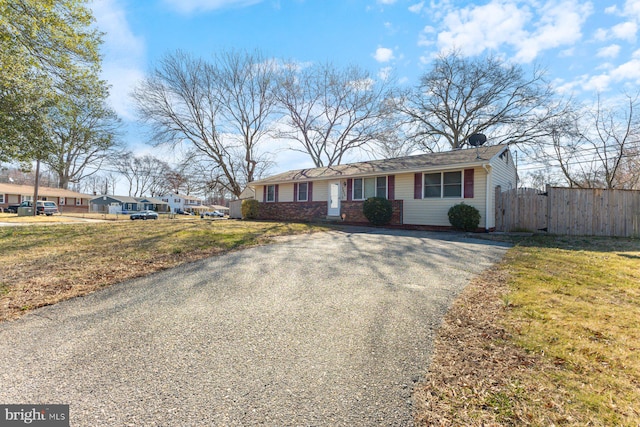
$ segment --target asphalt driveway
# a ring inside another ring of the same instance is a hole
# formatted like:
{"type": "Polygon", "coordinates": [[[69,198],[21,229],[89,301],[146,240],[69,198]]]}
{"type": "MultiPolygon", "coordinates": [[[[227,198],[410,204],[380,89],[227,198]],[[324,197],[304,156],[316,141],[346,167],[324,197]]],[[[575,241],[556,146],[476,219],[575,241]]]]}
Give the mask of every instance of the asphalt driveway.
{"type": "Polygon", "coordinates": [[[350,230],[284,238],[277,244],[230,253],[115,286],[89,296],[46,307],[13,322],[0,324],[0,403],[70,404],[71,426],[189,426],[216,425],[321,426],[404,426],[412,424],[412,390],[428,365],[433,336],[448,306],[473,276],[501,258],[507,248],[503,245],[454,234],[364,229],[350,230]]]}

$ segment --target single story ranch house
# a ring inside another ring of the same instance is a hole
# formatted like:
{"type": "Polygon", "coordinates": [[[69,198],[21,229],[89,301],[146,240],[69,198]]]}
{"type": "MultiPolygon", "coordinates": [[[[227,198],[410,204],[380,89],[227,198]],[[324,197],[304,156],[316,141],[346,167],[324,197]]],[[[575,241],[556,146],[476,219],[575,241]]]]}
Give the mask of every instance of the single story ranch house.
{"type": "Polygon", "coordinates": [[[493,145],[435,153],[309,169],[294,170],[252,182],[248,185],[255,191],[255,198],[259,203],[258,218],[268,220],[310,221],[328,219],[342,220],[351,223],[368,223],[363,214],[363,201],[374,196],[387,198],[392,202],[393,212],[391,226],[422,226],[436,229],[450,227],[447,210],[454,205],[463,202],[477,208],[481,214],[480,227],[488,231],[495,227],[495,187],[500,186],[504,191],[516,187],[517,173],[508,145],[493,145]]]}

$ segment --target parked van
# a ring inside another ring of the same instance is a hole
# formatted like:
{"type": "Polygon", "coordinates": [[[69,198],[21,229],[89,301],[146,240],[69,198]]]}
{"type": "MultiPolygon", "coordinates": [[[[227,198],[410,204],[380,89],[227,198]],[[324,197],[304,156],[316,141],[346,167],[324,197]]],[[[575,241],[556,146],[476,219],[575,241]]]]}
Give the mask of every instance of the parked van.
{"type": "MultiPolygon", "coordinates": [[[[36,210],[38,215],[43,214],[50,216],[54,214],[58,213],[58,208],[56,203],[52,201],[44,201],[38,200],[36,204],[36,210]]],[[[32,207],[33,205],[31,201],[23,201],[20,205],[20,207],[32,207]]]]}

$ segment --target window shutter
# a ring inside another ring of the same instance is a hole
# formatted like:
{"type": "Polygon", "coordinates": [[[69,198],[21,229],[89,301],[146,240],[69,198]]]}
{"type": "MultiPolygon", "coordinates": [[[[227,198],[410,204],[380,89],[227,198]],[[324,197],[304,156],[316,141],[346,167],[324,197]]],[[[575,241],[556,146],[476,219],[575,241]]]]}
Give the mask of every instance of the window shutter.
{"type": "Polygon", "coordinates": [[[308,185],[308,190],[307,201],[310,202],[313,200],[312,198],[313,182],[309,182],[308,185]]]}
{"type": "Polygon", "coordinates": [[[263,188],[263,202],[266,202],[267,200],[267,188],[266,184],[263,188]]]}
{"type": "Polygon", "coordinates": [[[467,169],[465,170],[464,171],[464,198],[474,198],[474,169],[467,169]]]}
{"type": "Polygon", "coordinates": [[[352,201],[352,196],[353,180],[351,179],[347,179],[347,201],[352,201]]]}
{"type": "Polygon", "coordinates": [[[387,183],[388,189],[387,187],[388,199],[390,200],[394,200],[395,198],[395,175],[389,175],[387,179],[387,183]]]}
{"type": "Polygon", "coordinates": [[[294,193],[293,197],[293,201],[296,202],[298,201],[298,184],[296,183],[294,183],[293,191],[294,193]]]}
{"type": "Polygon", "coordinates": [[[415,173],[414,178],[414,199],[422,199],[422,181],[423,177],[422,173],[415,173]]]}
{"type": "Polygon", "coordinates": [[[278,197],[279,185],[277,184],[275,185],[274,194],[274,202],[278,203],[278,197]]]}

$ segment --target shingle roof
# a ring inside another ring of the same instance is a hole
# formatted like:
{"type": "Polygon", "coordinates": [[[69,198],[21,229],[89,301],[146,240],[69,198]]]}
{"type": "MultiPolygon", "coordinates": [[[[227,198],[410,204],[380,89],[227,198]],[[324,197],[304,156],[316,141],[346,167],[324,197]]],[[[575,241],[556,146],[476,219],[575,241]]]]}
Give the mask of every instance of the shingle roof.
{"type": "Polygon", "coordinates": [[[500,154],[509,147],[503,144],[484,147],[480,147],[477,152],[475,148],[462,149],[445,152],[423,154],[397,158],[368,161],[327,167],[294,170],[278,174],[264,179],[251,182],[250,185],[260,185],[296,181],[303,181],[352,176],[361,176],[426,170],[463,165],[467,166],[486,163],[495,156],[500,154]]]}
{"type": "MultiPolygon", "coordinates": [[[[39,186],[37,195],[47,197],[83,198],[91,198],[94,196],[91,195],[80,193],[74,191],[63,189],[39,186]]],[[[5,183],[0,183],[0,194],[33,195],[34,189],[33,185],[25,185],[5,183]]]]}

